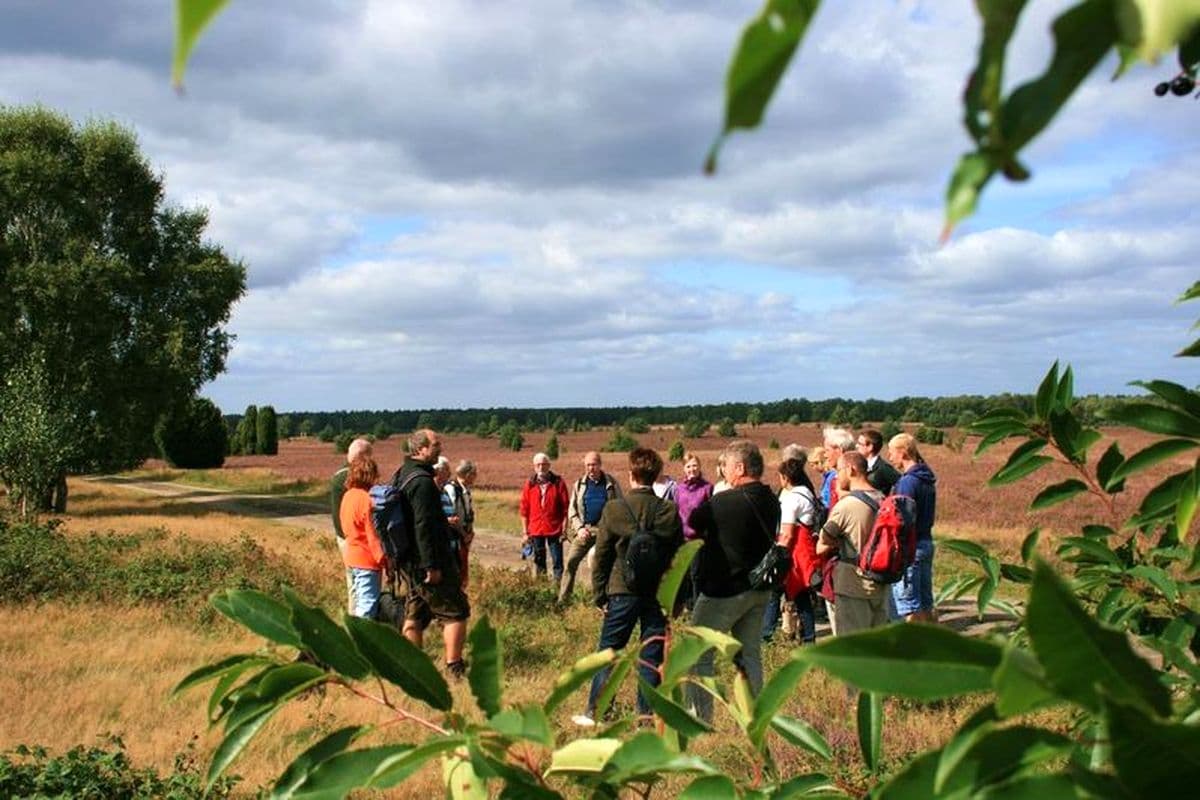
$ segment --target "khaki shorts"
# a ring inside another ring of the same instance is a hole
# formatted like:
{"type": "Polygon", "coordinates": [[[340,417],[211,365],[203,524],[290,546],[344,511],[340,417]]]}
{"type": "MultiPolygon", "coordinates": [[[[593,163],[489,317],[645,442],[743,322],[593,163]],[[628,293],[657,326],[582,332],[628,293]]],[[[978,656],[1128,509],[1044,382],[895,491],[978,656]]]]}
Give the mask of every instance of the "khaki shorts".
{"type": "Polygon", "coordinates": [[[442,574],[442,580],[437,584],[417,583],[405,575],[401,578],[405,591],[404,617],[406,622],[415,622],[420,629],[424,630],[435,619],[443,622],[462,621],[470,618],[470,604],[461,584],[461,580],[457,570],[445,570],[442,574]]]}

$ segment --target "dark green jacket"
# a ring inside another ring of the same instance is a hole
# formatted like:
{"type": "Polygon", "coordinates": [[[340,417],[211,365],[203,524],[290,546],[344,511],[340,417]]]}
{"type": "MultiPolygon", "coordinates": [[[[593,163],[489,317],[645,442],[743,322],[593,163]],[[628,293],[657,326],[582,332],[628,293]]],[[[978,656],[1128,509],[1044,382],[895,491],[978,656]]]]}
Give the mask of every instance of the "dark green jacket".
{"type": "Polygon", "coordinates": [[[442,506],[441,495],[434,482],[432,465],[407,457],[393,479],[393,485],[400,488],[405,499],[404,511],[407,531],[415,545],[416,553],[412,556],[410,565],[427,569],[437,569],[452,576],[458,574],[458,559],[451,549],[451,532],[442,506]]]}
{"type": "Polygon", "coordinates": [[[900,477],[900,473],[888,462],[883,457],[878,457],[875,462],[874,467],[870,468],[866,476],[867,480],[873,487],[884,495],[890,494],[892,488],[900,477]]]}
{"type": "Polygon", "coordinates": [[[650,487],[634,487],[622,498],[612,500],[605,504],[599,523],[595,547],[596,553],[595,569],[592,576],[593,596],[597,606],[604,605],[609,595],[633,594],[625,582],[622,565],[631,538],[636,529],[635,517],[645,529],[671,541],[677,546],[683,542],[682,528],[676,505],[671,501],[659,499],[650,487]]]}
{"type": "Polygon", "coordinates": [[[344,466],[332,476],[330,483],[330,491],[332,520],[335,534],[338,539],[344,539],[344,534],[341,527],[340,514],[341,501],[346,491],[345,482],[348,475],[349,466],[344,466]]]}

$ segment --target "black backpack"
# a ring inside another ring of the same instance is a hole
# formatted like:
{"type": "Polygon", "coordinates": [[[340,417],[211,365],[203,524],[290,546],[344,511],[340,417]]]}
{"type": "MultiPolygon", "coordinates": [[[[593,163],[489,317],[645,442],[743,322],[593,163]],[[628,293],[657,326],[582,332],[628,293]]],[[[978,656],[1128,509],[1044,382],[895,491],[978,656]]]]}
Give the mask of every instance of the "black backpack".
{"type": "MultiPolygon", "coordinates": [[[[626,585],[632,593],[640,597],[649,598],[655,595],[662,577],[668,568],[679,544],[653,533],[653,513],[647,527],[643,526],[626,500],[620,499],[634,523],[634,533],[630,538],[622,565],[622,574],[626,585]]],[[[655,513],[657,513],[657,502],[662,502],[656,500],[655,513]]]]}

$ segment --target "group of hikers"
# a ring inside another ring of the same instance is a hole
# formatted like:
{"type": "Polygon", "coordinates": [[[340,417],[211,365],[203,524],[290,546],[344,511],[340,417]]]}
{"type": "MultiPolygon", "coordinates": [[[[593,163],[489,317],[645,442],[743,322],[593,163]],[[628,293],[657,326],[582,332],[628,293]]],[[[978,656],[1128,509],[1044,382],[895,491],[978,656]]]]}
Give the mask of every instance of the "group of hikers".
{"type": "MultiPolygon", "coordinates": [[[[533,473],[521,486],[522,558],[531,558],[536,576],[552,575],[559,605],[571,602],[579,567],[590,560],[592,600],[603,613],[598,649],[622,650],[639,628],[639,672],[650,687],[658,684],[668,615],[690,614],[690,623],[728,633],[742,645],[736,661],[756,694],[763,683],[761,649],[780,629],[787,638],[815,642],[819,618],[826,618],[835,637],[898,620],[934,621],[932,528],[936,511],[936,479],[910,433],[897,434],[885,443],[879,431],[830,427],[823,430],[823,445],[808,451],[795,443],[782,449],[776,471],[778,489],[771,487],[762,451],[749,440],[730,441],[718,455],[716,483],[706,480],[699,455],[686,453],[680,482],[663,474],[663,460],[654,449],[636,448],[628,454],[627,488],[604,468],[599,452],[584,454],[582,475],[569,487],[543,452],[533,456],[533,473]],[[657,584],[679,546],[695,538],[703,543],[681,587],[676,608],[662,609],[656,597],[657,584]],[[907,540],[885,538],[902,530],[907,540]]],[[[466,594],[469,552],[474,533],[474,464],[464,459],[452,470],[434,430],[418,430],[408,438],[406,460],[387,484],[381,484],[369,440],[355,439],[331,484],[333,521],[344,563],[350,614],[395,621],[409,640],[420,646],[426,629],[435,618],[442,623],[447,672],[453,676],[464,675],[463,645],[471,606],[466,594]],[[387,514],[389,497],[396,506],[394,535],[387,514]]],[[[608,676],[602,671],[593,679],[585,711],[572,720],[589,727],[607,710],[596,707],[608,676]]],[[[689,685],[689,705],[703,720],[711,719],[712,697],[705,688],[689,685]]],[[[711,649],[694,667],[700,677],[713,674],[711,649]]],[[[637,712],[648,715],[649,706],[639,690],[637,712]]]]}

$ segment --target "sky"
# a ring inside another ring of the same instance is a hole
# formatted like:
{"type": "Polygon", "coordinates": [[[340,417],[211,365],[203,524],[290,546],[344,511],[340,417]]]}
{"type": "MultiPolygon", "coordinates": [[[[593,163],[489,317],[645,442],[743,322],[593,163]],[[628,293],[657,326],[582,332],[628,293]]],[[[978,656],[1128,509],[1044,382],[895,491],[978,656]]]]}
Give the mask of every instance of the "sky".
{"type": "MultiPolygon", "coordinates": [[[[169,86],[174,4],[161,0],[3,0],[0,4],[0,105],[41,103],[78,119],[113,119],[132,129],[175,205],[209,209],[209,238],[247,266],[248,290],[228,323],[236,338],[224,374],[201,390],[231,414],[252,403],[283,411],[537,406],[675,405],[710,402],[1032,392],[1054,359],[1074,365],[1078,392],[1129,393],[1128,381],[1161,377],[1196,385],[1193,362],[1175,358],[1200,310],[1173,301],[1199,277],[1189,263],[1200,248],[1200,173],[1186,166],[1200,103],[1151,92],[1178,70],[1172,58],[1109,81],[1114,62],[1103,63],[1025,156],[1031,182],[989,185],[976,216],[939,244],[945,183],[969,141],[961,126],[961,93],[978,45],[979,27],[972,3],[852,0],[824,3],[758,131],[733,135],[712,178],[700,169],[722,119],[724,73],[741,27],[760,7],[740,0],[529,0],[525,2],[358,0],[234,0],[199,42],[180,97],[169,86]]],[[[1031,3],[1010,51],[1007,87],[1038,75],[1050,58],[1049,21],[1068,3],[1031,3]]]]}

